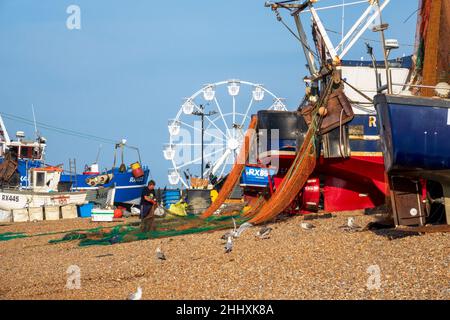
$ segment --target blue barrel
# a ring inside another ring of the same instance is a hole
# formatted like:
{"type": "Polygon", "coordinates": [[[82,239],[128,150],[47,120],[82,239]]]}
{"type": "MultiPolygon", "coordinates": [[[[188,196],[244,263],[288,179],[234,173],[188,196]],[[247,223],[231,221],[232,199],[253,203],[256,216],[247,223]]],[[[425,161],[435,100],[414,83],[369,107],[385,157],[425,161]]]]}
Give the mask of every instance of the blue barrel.
{"type": "Polygon", "coordinates": [[[181,197],[181,193],[179,189],[168,189],[164,191],[163,192],[162,198],[165,208],[169,209],[171,204],[174,204],[180,201],[181,197]]]}

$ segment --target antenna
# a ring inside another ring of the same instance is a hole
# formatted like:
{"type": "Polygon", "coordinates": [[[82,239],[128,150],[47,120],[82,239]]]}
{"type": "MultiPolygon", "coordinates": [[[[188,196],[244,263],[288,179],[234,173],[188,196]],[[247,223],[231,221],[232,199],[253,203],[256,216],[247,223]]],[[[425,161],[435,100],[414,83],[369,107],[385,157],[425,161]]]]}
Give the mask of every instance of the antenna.
{"type": "Polygon", "coordinates": [[[8,146],[10,143],[11,142],[2,117],[0,113],[0,138],[1,140],[2,136],[8,146]]]}
{"type": "Polygon", "coordinates": [[[98,150],[96,158],[95,163],[98,163],[99,158],[100,154],[101,151],[103,146],[101,145],[103,144],[100,144],[98,150]]]}
{"type": "Polygon", "coordinates": [[[35,134],[37,140],[39,138],[39,134],[37,128],[36,118],[35,115],[34,104],[31,105],[32,109],[33,119],[35,130],[35,134]]]}
{"type": "Polygon", "coordinates": [[[345,0],[342,0],[342,12],[341,29],[341,41],[343,44],[344,40],[345,24],[345,0]]]}

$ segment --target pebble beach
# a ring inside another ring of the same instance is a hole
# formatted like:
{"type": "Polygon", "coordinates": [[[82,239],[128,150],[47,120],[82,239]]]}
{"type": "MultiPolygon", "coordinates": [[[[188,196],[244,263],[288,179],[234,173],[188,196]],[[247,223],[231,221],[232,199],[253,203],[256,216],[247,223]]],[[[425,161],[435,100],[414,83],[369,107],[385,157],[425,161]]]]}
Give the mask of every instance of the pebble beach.
{"type": "MultiPolygon", "coordinates": [[[[304,218],[299,216],[288,218],[268,225],[273,229],[268,239],[263,240],[254,236],[260,227],[249,228],[238,238],[234,240],[233,252],[224,254],[225,241],[220,238],[227,230],[103,246],[79,247],[77,241],[50,244],[48,240],[59,239],[64,233],[21,238],[0,242],[0,261],[3,269],[0,275],[0,299],[91,299],[102,300],[109,299],[124,300],[140,286],[143,292],[142,299],[248,299],[252,300],[275,299],[405,299],[448,300],[450,296],[450,235],[446,233],[406,234],[390,230],[347,232],[342,227],[347,221],[348,215],[333,215],[333,218],[309,220],[316,227],[308,231],[300,227],[304,218]],[[68,288],[71,267],[76,266],[80,272],[79,288],[68,288]],[[167,258],[163,261],[155,258],[156,247],[161,248],[167,258]]],[[[29,235],[115,225],[123,222],[97,224],[85,219],[5,224],[0,225],[0,233],[13,232],[23,232],[29,235]]],[[[362,226],[374,220],[373,216],[355,215],[356,222],[362,226]]],[[[137,220],[129,217],[125,223],[137,220]]]]}

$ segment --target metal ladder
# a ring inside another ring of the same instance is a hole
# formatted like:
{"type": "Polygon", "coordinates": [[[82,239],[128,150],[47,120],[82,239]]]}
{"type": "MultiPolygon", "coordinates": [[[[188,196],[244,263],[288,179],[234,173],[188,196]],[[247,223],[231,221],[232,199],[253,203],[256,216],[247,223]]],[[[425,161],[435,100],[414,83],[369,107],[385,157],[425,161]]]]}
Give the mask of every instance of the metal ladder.
{"type": "Polygon", "coordinates": [[[69,169],[70,181],[72,185],[72,189],[73,188],[78,186],[77,181],[76,163],[76,159],[74,158],[70,158],[69,161],[69,169]]]}

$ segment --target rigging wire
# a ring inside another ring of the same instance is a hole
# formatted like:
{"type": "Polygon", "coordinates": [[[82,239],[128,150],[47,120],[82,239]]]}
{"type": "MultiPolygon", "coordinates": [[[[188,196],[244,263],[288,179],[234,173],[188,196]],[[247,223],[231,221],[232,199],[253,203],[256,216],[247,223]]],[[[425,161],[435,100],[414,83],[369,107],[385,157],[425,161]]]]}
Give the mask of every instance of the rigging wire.
{"type": "MultiPolygon", "coordinates": [[[[118,143],[114,140],[90,134],[84,133],[77,131],[58,127],[44,123],[40,122],[36,122],[36,125],[47,130],[63,134],[93,141],[101,142],[111,144],[115,144],[118,143]]],[[[19,122],[32,126],[34,126],[35,122],[26,118],[7,113],[1,111],[0,113],[3,117],[7,119],[19,122]]]]}
{"type": "MultiPolygon", "coordinates": [[[[312,50],[308,43],[304,42],[289,26],[285,23],[281,15],[277,9],[274,9],[275,12],[277,20],[281,22],[292,35],[308,50],[308,52],[318,59],[320,59],[319,58],[316,52],[312,50]]],[[[278,4],[282,7],[288,9],[289,11],[293,11],[290,8],[286,7],[279,3],[276,4],[278,4]]],[[[292,2],[290,1],[284,1],[287,2],[292,2]]]]}
{"type": "MultiPolygon", "coordinates": [[[[359,39],[371,42],[381,43],[381,40],[378,40],[367,38],[362,37],[359,39]]],[[[326,28],[325,27],[326,31],[336,34],[341,35],[341,33],[335,30],[330,29],[326,28]]],[[[414,45],[402,43],[399,43],[400,46],[414,47],[414,45]]]]}

